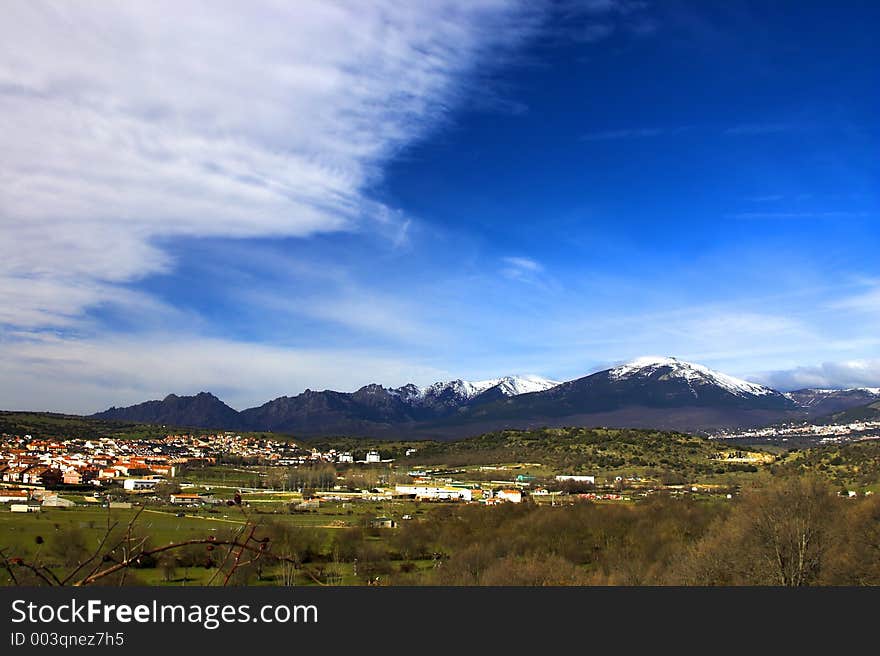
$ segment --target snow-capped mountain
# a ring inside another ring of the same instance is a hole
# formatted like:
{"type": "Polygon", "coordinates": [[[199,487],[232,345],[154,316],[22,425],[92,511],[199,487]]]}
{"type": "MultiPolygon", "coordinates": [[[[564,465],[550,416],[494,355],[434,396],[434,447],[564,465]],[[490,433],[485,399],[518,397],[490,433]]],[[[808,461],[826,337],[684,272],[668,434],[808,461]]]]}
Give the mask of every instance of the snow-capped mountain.
{"type": "Polygon", "coordinates": [[[544,391],[560,384],[560,381],[556,381],[532,375],[520,375],[516,376],[507,376],[497,380],[493,387],[497,387],[501,392],[507,396],[513,396],[530,393],[544,391]]]}
{"type": "Polygon", "coordinates": [[[880,400],[880,388],[860,387],[862,388],[837,389],[808,388],[785,393],[786,397],[790,399],[807,412],[810,417],[817,417],[868,404],[880,400]]]}
{"type": "Polygon", "coordinates": [[[429,402],[433,400],[446,398],[455,400],[459,402],[470,401],[491,390],[496,390],[504,396],[509,397],[527,393],[542,391],[549,389],[559,384],[559,382],[533,375],[510,375],[499,378],[477,381],[466,381],[460,379],[436,382],[421,389],[413,385],[409,385],[390,391],[397,394],[402,398],[413,404],[429,402]]]}
{"type": "Polygon", "coordinates": [[[711,409],[720,419],[727,421],[728,415],[754,411],[786,411],[796,409],[796,403],[775,390],[672,357],[645,357],[558,385],[538,393],[513,397],[508,402],[485,405],[473,410],[472,415],[492,419],[496,416],[539,417],[575,416],[626,411],[627,418],[640,413],[645,416],[656,414],[644,409],[675,410],[680,417],[685,409],[711,409]]]}
{"type": "Polygon", "coordinates": [[[609,376],[615,380],[625,380],[635,378],[665,380],[677,379],[685,381],[696,397],[701,387],[714,386],[739,397],[762,396],[775,395],[780,393],[767,387],[740,379],[708,368],[702,365],[686,362],[673,357],[657,357],[650,356],[637,359],[609,370],[609,376]]]}
{"type": "Polygon", "coordinates": [[[284,432],[305,435],[371,435],[391,437],[414,436],[448,438],[471,435],[495,429],[571,425],[641,427],[694,431],[759,426],[787,420],[817,417],[879,400],[879,389],[837,390],[803,390],[785,393],[672,357],[646,357],[562,383],[536,376],[520,375],[473,381],[459,379],[420,386],[411,383],[394,389],[371,383],[353,392],[307,390],[295,396],[283,396],[239,413],[218,401],[210,406],[208,396],[168,398],[128,408],[115,408],[95,416],[121,420],[156,421],[170,425],[284,432]]]}
{"type": "Polygon", "coordinates": [[[526,375],[475,381],[455,380],[438,382],[422,387],[411,383],[394,389],[375,384],[367,385],[350,394],[328,390],[318,392],[309,390],[292,397],[281,397],[256,408],[247,409],[240,413],[245,424],[263,430],[284,431],[308,433],[362,433],[366,431],[402,431],[407,427],[446,419],[468,409],[503,398],[509,398],[529,392],[549,389],[559,383],[536,376],[526,375]]]}

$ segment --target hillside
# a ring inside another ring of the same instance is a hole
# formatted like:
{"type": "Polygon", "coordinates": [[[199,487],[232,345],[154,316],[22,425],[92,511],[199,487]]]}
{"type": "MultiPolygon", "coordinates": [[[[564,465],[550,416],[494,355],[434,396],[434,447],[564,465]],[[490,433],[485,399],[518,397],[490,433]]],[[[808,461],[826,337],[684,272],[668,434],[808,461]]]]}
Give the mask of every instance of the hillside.
{"type": "MultiPolygon", "coordinates": [[[[158,439],[170,433],[202,433],[204,429],[194,426],[175,425],[103,419],[56,413],[0,411],[0,434],[16,435],[20,436],[29,435],[42,438],[58,438],[92,439],[103,438],[136,439],[158,439]]],[[[282,439],[288,439],[288,435],[276,434],[267,435],[264,433],[252,431],[240,431],[243,436],[249,435],[282,439]]]]}
{"type": "Polygon", "coordinates": [[[872,403],[880,400],[880,388],[864,388],[840,389],[823,389],[807,388],[786,393],[785,396],[792,400],[812,417],[821,417],[872,403]]]}
{"type": "MultiPolygon", "coordinates": [[[[386,455],[399,458],[402,466],[438,466],[457,467],[515,462],[524,463],[539,463],[543,469],[560,472],[590,474],[612,470],[628,470],[635,473],[661,476],[673,474],[692,480],[732,472],[754,472],[761,463],[772,460],[772,456],[757,449],[738,447],[734,448],[697,436],[674,432],[626,429],[591,429],[569,427],[529,430],[504,430],[456,441],[395,442],[370,444],[386,455]],[[417,452],[408,458],[402,458],[405,447],[417,448],[417,452]],[[740,458],[717,459],[719,452],[728,455],[739,452],[740,458]]],[[[325,448],[349,449],[358,445],[345,438],[328,440],[316,440],[309,443],[325,448]]]]}
{"type": "Polygon", "coordinates": [[[169,430],[161,426],[137,422],[104,420],[92,417],[85,417],[53,413],[0,411],[0,434],[17,435],[31,435],[42,438],[61,438],[94,439],[102,437],[139,438],[156,438],[164,436],[169,430]]]}
{"type": "Polygon", "coordinates": [[[800,451],[790,451],[773,469],[773,473],[781,475],[789,474],[799,476],[807,474],[817,474],[844,488],[870,487],[880,492],[880,439],[867,439],[839,445],[818,446],[800,451]]]}
{"type": "Polygon", "coordinates": [[[125,408],[112,407],[104,412],[98,413],[92,416],[98,419],[132,421],[141,423],[189,426],[208,428],[215,427],[230,429],[239,429],[242,423],[238,412],[210,393],[202,392],[193,396],[178,396],[172,393],[160,401],[156,400],[146,402],[125,408]]]}
{"type": "Polygon", "coordinates": [[[843,424],[866,421],[880,421],[880,401],[874,401],[874,402],[833,413],[818,420],[817,423],[830,424],[843,424]]]}

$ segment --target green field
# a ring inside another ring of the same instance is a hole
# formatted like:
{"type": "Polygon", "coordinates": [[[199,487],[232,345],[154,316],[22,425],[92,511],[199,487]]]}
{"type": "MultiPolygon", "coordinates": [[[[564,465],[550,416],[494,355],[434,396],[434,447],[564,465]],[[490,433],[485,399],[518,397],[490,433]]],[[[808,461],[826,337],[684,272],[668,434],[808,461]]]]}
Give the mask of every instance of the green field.
{"type": "MultiPolygon", "coordinates": [[[[71,571],[72,567],[63,560],[72,543],[85,553],[93,550],[107,533],[110,526],[117,526],[113,534],[119,536],[137,514],[132,535],[149,538],[149,545],[156,546],[215,536],[219,539],[229,536],[249,522],[257,527],[257,535],[274,531],[271,527],[280,526],[310,541],[313,550],[330,554],[334,534],[345,529],[360,532],[367,519],[380,516],[390,517],[400,521],[404,514],[423,516],[437,506],[406,501],[393,502],[325,503],[319,510],[292,514],[288,512],[288,503],[247,508],[221,506],[217,509],[164,506],[126,509],[109,509],[97,507],[47,508],[38,513],[11,513],[6,506],[0,505],[0,549],[8,556],[41,561],[57,572],[71,571]]],[[[206,584],[217,571],[200,566],[176,566],[174,574],[170,576],[163,566],[131,570],[135,581],[151,585],[206,584]]],[[[331,566],[342,578],[324,575],[332,583],[354,582],[352,564],[339,562],[331,566]]],[[[329,567],[326,562],[304,563],[299,584],[315,584],[305,572],[314,570],[323,571],[329,567]]],[[[250,584],[277,584],[274,565],[267,564],[259,579],[250,584]]],[[[381,542],[383,533],[374,529],[372,540],[381,542]]],[[[10,583],[1,573],[0,582],[10,583]]]]}

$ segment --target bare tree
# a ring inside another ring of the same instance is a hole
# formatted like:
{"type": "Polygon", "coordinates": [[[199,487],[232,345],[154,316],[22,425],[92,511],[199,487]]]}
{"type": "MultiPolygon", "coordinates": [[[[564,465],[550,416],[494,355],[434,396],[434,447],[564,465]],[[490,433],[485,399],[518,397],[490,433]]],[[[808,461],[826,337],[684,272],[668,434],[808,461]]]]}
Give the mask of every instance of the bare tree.
{"type": "Polygon", "coordinates": [[[746,493],[727,518],[719,521],[693,549],[678,571],[680,582],[694,584],[728,584],[774,585],[796,587],[819,583],[833,535],[841,501],[834,496],[827,484],[809,477],[793,477],[778,481],[760,489],[746,493]]]}
{"type": "Polygon", "coordinates": [[[44,562],[39,549],[34,557],[28,559],[8,554],[6,549],[0,549],[0,567],[5,569],[14,585],[36,582],[50,586],[83,586],[95,584],[113,578],[122,586],[130,570],[149,560],[170,561],[176,565],[177,558],[196,545],[203,546],[208,554],[220,552],[219,564],[208,584],[229,585],[244,570],[262,560],[297,566],[295,557],[271,551],[270,537],[259,533],[260,527],[242,510],[245,522],[227,538],[211,536],[170,543],[162,546],[150,546],[147,537],[139,534],[136,530],[141,508],[123,528],[108,518],[107,528],[94,550],[69,571],[58,573],[58,567],[44,562]]]}

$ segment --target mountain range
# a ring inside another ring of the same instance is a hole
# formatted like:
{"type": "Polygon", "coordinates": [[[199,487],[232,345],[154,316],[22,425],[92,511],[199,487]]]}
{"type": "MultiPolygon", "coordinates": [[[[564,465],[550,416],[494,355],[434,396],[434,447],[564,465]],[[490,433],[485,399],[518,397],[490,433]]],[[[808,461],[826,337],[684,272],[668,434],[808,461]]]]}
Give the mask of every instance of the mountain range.
{"type": "Polygon", "coordinates": [[[789,420],[818,417],[880,401],[880,389],[868,388],[841,390],[807,389],[784,393],[675,358],[647,357],[563,383],[535,376],[511,376],[481,381],[452,380],[421,387],[411,384],[391,389],[374,383],[352,392],[306,390],[296,396],[282,396],[257,407],[237,411],[206,391],[193,396],[172,396],[123,408],[114,407],[92,416],[96,418],[216,429],[268,431],[307,435],[359,435],[391,438],[408,436],[452,439],[497,429],[573,425],[656,428],[669,430],[700,431],[754,427],[789,420]]]}

